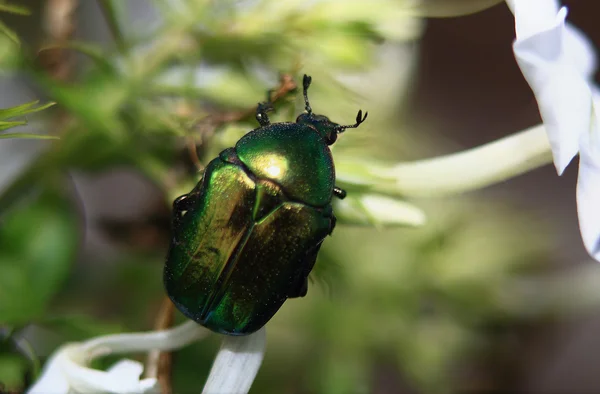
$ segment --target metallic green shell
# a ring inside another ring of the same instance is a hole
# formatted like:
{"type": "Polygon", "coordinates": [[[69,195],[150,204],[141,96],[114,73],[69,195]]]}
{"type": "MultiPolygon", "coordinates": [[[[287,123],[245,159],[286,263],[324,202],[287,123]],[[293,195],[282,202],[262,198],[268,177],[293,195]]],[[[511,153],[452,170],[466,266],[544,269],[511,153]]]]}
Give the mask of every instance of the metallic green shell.
{"type": "Polygon", "coordinates": [[[321,243],[331,231],[334,219],[329,205],[324,209],[317,209],[304,204],[287,200],[279,187],[272,182],[255,177],[239,165],[216,158],[207,166],[203,179],[189,195],[194,201],[175,229],[165,269],[165,284],[169,297],[186,316],[214,331],[232,335],[244,335],[258,330],[273,316],[287,298],[300,295],[321,243]]]}
{"type": "Polygon", "coordinates": [[[281,186],[284,192],[293,200],[303,202],[309,205],[320,207],[326,206],[330,203],[335,180],[334,164],[331,152],[321,136],[309,125],[294,123],[276,123],[256,129],[242,137],[236,145],[235,149],[240,159],[257,177],[271,180],[281,186]]]}

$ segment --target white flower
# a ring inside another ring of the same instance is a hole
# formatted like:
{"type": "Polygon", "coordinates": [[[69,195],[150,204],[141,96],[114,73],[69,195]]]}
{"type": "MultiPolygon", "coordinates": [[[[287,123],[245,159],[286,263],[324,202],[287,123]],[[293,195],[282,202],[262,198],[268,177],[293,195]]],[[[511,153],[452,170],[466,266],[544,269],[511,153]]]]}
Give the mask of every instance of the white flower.
{"type": "Polygon", "coordinates": [[[557,0],[506,0],[515,17],[516,39],[513,46],[516,59],[525,77],[535,94],[553,152],[555,166],[560,176],[575,155],[579,152],[580,160],[577,193],[577,200],[580,228],[585,247],[596,260],[600,261],[600,115],[598,107],[595,102],[598,98],[597,88],[592,84],[592,77],[596,68],[594,51],[586,37],[564,20],[567,14],[566,7],[559,8],[557,0]]]}
{"type": "MultiPolygon", "coordinates": [[[[178,327],[168,330],[143,333],[118,334],[95,338],[81,343],[73,343],[62,346],[47,362],[40,378],[29,390],[28,394],[125,393],[129,394],[140,393],[160,393],[156,378],[139,379],[144,367],[139,363],[131,360],[121,360],[107,371],[94,370],[88,366],[92,359],[110,354],[133,352],[144,352],[152,350],[171,350],[185,346],[206,336],[210,332],[194,322],[187,322],[178,327]]],[[[264,327],[256,333],[242,337],[224,337],[223,344],[212,367],[208,380],[202,392],[206,394],[232,393],[239,394],[247,393],[262,362],[266,336],[264,327]]]]}
{"type": "MultiPolygon", "coordinates": [[[[374,193],[381,193],[403,197],[423,197],[444,196],[481,188],[513,177],[551,162],[552,156],[560,176],[575,155],[580,155],[577,201],[580,229],[585,247],[596,260],[600,261],[600,162],[600,94],[591,79],[596,68],[595,52],[587,38],[574,27],[565,21],[567,8],[559,8],[557,0],[505,0],[515,16],[516,39],[513,46],[516,59],[538,102],[543,124],[477,148],[447,156],[388,166],[339,160],[335,161],[341,183],[352,184],[374,193]]],[[[493,4],[496,0],[419,0],[412,9],[424,16],[445,16],[477,11],[493,4]]]]}
{"type": "Polygon", "coordinates": [[[130,360],[121,360],[107,371],[99,371],[87,367],[88,356],[83,349],[82,344],[69,344],[61,347],[48,361],[41,377],[29,390],[28,394],[79,393],[151,393],[159,391],[156,379],[139,379],[143,369],[141,363],[130,360]]]}
{"type": "Polygon", "coordinates": [[[122,360],[106,371],[95,370],[88,367],[89,363],[95,358],[110,354],[130,352],[140,352],[156,349],[169,350],[183,346],[200,339],[206,335],[209,331],[193,322],[188,322],[178,327],[168,330],[144,333],[135,333],[119,334],[100,337],[80,343],[73,343],[62,346],[47,362],[41,377],[29,390],[28,394],[79,393],[145,393],[156,392],[158,388],[156,379],[139,379],[143,369],[140,363],[129,360],[122,360]]]}

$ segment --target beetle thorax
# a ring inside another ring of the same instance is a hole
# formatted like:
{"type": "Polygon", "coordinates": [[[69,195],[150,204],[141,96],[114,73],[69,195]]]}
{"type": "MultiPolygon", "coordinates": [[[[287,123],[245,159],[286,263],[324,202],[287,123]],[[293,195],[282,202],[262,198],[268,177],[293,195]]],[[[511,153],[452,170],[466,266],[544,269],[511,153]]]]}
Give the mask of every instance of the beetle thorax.
{"type": "Polygon", "coordinates": [[[237,144],[235,149],[239,158],[256,177],[270,180],[278,184],[289,198],[314,206],[324,206],[330,202],[334,185],[335,176],[332,155],[322,136],[315,128],[305,124],[289,123],[278,123],[254,130],[242,138],[237,144]]]}

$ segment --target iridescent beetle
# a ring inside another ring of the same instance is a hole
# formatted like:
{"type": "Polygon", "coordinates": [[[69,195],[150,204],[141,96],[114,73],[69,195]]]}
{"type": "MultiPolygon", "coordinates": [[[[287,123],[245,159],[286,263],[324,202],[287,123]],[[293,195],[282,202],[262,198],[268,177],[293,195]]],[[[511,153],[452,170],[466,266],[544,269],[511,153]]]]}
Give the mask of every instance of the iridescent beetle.
{"type": "Polygon", "coordinates": [[[331,203],[333,196],[343,199],[347,193],[335,185],[334,163],[329,147],[345,129],[358,127],[368,117],[359,110],[355,124],[346,126],[333,123],[326,116],[313,114],[306,94],[312,79],[305,75],[303,79],[303,90],[306,112],[298,116],[296,122],[270,123],[267,113],[268,103],[258,104],[256,118],[260,126],[243,136],[233,148],[226,149],[207,165],[201,180],[191,192],[174,200],[174,232],[164,271],[164,282],[169,297],[183,314],[215,332],[232,335],[245,335],[256,331],[267,323],[287,299],[306,295],[309,275],[314,265],[323,240],[332,233],[336,222],[331,203]]]}

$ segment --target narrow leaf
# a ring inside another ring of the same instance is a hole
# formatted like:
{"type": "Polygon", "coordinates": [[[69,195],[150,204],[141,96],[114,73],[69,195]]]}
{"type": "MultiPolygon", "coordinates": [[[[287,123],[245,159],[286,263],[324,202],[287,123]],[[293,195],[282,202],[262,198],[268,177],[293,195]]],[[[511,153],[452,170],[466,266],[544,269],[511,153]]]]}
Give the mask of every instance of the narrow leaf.
{"type": "Polygon", "coordinates": [[[2,131],[10,128],[19,126],[24,125],[28,122],[24,121],[10,121],[8,122],[0,121],[0,131],[2,131]]]}
{"type": "Polygon", "coordinates": [[[25,115],[30,113],[34,113],[48,108],[56,104],[54,102],[50,102],[37,107],[33,107],[40,102],[36,100],[21,105],[4,109],[0,109],[0,119],[6,119],[25,115]]]}
{"type": "Polygon", "coordinates": [[[92,60],[100,67],[106,70],[114,71],[114,66],[106,59],[108,59],[101,47],[93,45],[89,43],[73,41],[70,42],[53,44],[40,48],[39,53],[46,50],[59,49],[71,49],[79,52],[87,56],[92,60]]]}
{"type": "Polygon", "coordinates": [[[8,133],[4,134],[0,134],[0,139],[16,138],[29,139],[61,139],[57,136],[45,135],[32,134],[28,133],[8,133]]]}
{"type": "Polygon", "coordinates": [[[99,2],[102,12],[117,46],[120,52],[125,53],[127,48],[126,47],[124,36],[119,22],[120,16],[122,9],[121,1],[107,0],[100,0],[99,2]]]}
{"type": "Polygon", "coordinates": [[[4,109],[0,109],[0,119],[6,119],[22,115],[24,112],[29,110],[30,108],[39,103],[39,99],[34,101],[28,102],[20,105],[4,109]]]}
{"type": "Polygon", "coordinates": [[[0,12],[5,12],[19,15],[23,15],[26,16],[31,15],[31,11],[25,7],[11,4],[1,3],[0,4],[0,12]]]}
{"type": "Polygon", "coordinates": [[[6,36],[17,44],[20,45],[20,41],[16,33],[2,22],[1,20],[0,22],[0,33],[4,33],[6,36]]]}

